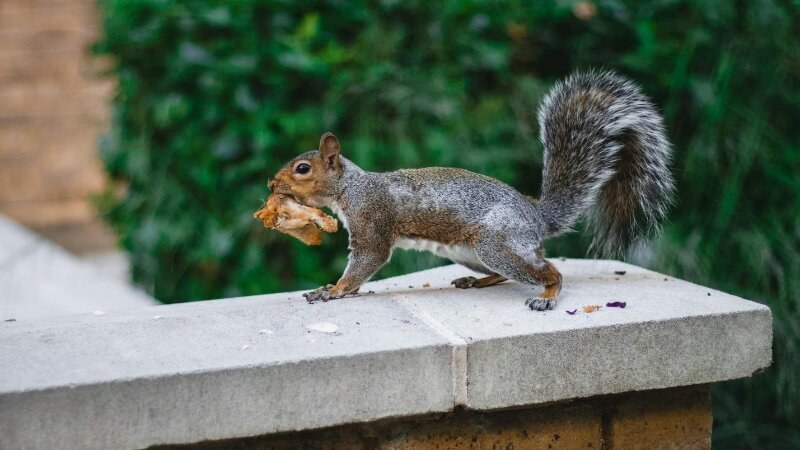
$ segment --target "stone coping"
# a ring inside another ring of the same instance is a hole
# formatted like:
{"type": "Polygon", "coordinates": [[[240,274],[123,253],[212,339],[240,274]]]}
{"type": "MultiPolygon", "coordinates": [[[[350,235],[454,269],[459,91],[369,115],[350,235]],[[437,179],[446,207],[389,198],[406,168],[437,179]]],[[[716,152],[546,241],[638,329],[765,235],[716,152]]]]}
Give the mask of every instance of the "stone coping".
{"type": "Polygon", "coordinates": [[[361,290],[372,294],[308,305],[298,292],[144,308],[135,310],[0,323],[0,448],[140,448],[158,444],[183,443],[234,438],[449,411],[459,405],[476,410],[512,408],[607,394],[700,384],[750,376],[771,363],[771,314],[766,306],[616,261],[553,260],[565,277],[560,301],[555,311],[531,312],[522,305],[535,290],[513,282],[480,290],[458,290],[448,286],[451,279],[471,273],[462,267],[449,266],[371,283],[361,290]],[[606,307],[587,315],[581,306],[626,301],[625,309],[606,307]]]}
{"type": "Polygon", "coordinates": [[[108,277],[63,249],[8,219],[0,214],[0,321],[11,320],[23,320],[113,309],[118,310],[153,305],[157,303],[153,298],[122,282],[108,277]]]}

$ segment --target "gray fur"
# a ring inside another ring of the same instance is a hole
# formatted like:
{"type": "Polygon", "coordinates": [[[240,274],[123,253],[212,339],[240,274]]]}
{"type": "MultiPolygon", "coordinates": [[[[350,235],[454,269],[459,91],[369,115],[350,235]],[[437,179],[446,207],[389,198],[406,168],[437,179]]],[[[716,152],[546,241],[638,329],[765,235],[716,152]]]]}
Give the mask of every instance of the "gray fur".
{"type": "Polygon", "coordinates": [[[634,83],[612,72],[591,72],[573,75],[555,86],[542,103],[538,115],[544,152],[544,171],[541,199],[541,209],[550,236],[569,230],[587,209],[589,222],[595,233],[592,250],[607,255],[619,255],[634,241],[656,230],[666,214],[674,194],[674,184],[669,168],[671,157],[670,144],[666,138],[662,119],[653,105],[634,83]]]}
{"type": "MultiPolygon", "coordinates": [[[[350,236],[350,254],[347,268],[336,286],[338,296],[354,292],[388,261],[394,247],[431,251],[479,272],[494,274],[528,284],[545,286],[545,293],[525,303],[533,310],[553,309],[561,283],[561,276],[552,264],[544,259],[542,244],[545,238],[567,231],[587,209],[590,223],[597,233],[592,248],[608,253],[619,253],[630,243],[656,228],[665,215],[674,189],[669,169],[670,147],[664,135],[662,120],[653,106],[634,84],[614,74],[589,72],[572,76],[555,86],[545,99],[539,111],[541,138],[545,151],[542,199],[538,202],[495,179],[460,169],[438,167],[378,173],[364,171],[347,159],[337,155],[340,168],[328,175],[305,201],[313,206],[328,206],[338,215],[350,236]]],[[[331,287],[324,287],[306,295],[309,301],[332,299],[331,287]]],[[[313,150],[299,157],[312,160],[321,156],[313,150]]]]}

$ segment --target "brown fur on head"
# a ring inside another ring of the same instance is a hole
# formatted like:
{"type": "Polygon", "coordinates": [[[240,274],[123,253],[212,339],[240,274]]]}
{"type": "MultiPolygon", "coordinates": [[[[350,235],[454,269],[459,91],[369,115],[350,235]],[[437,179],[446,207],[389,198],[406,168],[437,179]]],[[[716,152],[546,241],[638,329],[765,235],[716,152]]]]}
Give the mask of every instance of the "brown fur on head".
{"type": "Polygon", "coordinates": [[[339,159],[340,146],[337,138],[331,132],[326,132],[320,139],[319,150],[314,150],[304,153],[293,159],[282,168],[268,184],[269,189],[274,193],[289,195],[295,198],[299,203],[312,206],[322,206],[335,193],[334,186],[342,172],[341,163],[339,159]]]}

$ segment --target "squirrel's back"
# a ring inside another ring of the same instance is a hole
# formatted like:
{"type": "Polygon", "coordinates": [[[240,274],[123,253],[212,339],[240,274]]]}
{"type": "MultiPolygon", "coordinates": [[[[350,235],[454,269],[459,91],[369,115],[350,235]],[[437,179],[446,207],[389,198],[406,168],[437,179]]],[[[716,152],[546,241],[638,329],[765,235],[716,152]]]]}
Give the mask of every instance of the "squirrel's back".
{"type": "Polygon", "coordinates": [[[544,148],[544,169],[540,208],[550,236],[569,230],[586,210],[595,235],[592,248],[604,254],[619,254],[637,239],[656,229],[665,216],[673,195],[674,185],[669,169],[671,156],[670,145],[665,136],[663,120],[651,102],[633,82],[611,72],[576,73],[555,86],[546,97],[539,110],[540,138],[544,148]]]}
{"type": "Polygon", "coordinates": [[[383,174],[388,183],[388,194],[392,198],[398,221],[411,220],[416,222],[415,217],[422,215],[428,217],[437,216],[437,220],[429,221],[431,226],[438,226],[458,221],[468,226],[479,224],[490,224],[492,210],[502,206],[507,213],[501,220],[507,227],[517,223],[533,228],[541,219],[536,213],[528,198],[510,186],[494,178],[462,169],[441,167],[430,167],[417,169],[405,169],[383,174]],[[452,215],[452,219],[445,218],[452,215]]]}

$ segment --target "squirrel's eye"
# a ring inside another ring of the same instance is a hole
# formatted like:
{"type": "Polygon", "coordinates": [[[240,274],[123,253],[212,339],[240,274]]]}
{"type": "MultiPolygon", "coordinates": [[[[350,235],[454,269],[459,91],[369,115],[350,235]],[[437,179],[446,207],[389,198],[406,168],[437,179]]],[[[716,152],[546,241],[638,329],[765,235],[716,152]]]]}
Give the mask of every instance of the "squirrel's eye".
{"type": "Polygon", "coordinates": [[[309,172],[311,170],[311,166],[310,165],[305,163],[300,163],[302,164],[298,164],[295,168],[295,173],[301,174],[305,174],[309,172]]]}

